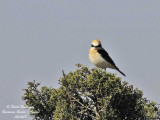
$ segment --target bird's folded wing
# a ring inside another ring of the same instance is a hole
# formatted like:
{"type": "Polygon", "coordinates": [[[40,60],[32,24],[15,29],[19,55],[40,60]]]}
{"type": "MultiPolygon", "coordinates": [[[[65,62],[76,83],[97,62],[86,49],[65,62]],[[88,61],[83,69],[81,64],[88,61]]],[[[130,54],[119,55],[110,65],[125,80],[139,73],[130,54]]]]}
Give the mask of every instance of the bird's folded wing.
{"type": "Polygon", "coordinates": [[[98,53],[100,53],[103,58],[112,65],[116,67],[115,63],[114,62],[109,55],[104,49],[100,49],[99,48],[98,53]]]}

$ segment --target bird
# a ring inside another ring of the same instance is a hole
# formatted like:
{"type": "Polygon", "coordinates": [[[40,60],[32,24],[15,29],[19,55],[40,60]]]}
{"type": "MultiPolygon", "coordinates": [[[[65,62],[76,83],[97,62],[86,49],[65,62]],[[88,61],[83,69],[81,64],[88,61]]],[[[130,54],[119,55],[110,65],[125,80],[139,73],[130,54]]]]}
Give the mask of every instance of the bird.
{"type": "Polygon", "coordinates": [[[97,39],[96,39],[92,41],[92,43],[91,47],[89,51],[89,58],[92,64],[96,65],[95,66],[106,70],[106,68],[109,68],[114,69],[121,73],[122,75],[127,76],[121,71],[120,70],[116,65],[109,55],[102,46],[101,43],[101,41],[97,39]]]}

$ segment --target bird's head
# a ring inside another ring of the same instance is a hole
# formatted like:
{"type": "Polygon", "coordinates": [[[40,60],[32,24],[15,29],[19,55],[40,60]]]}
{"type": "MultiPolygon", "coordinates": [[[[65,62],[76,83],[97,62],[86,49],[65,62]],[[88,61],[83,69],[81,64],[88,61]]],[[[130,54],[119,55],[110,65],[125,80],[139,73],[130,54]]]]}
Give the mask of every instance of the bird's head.
{"type": "Polygon", "coordinates": [[[92,41],[92,43],[91,47],[96,48],[101,48],[102,46],[100,40],[96,39],[92,41]]]}

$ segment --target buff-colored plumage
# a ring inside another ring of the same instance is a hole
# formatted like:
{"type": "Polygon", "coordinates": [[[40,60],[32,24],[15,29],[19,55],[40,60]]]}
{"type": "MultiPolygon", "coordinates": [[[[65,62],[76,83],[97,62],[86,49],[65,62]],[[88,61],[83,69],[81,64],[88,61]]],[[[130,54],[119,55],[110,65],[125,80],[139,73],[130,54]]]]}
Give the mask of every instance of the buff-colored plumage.
{"type": "Polygon", "coordinates": [[[112,69],[116,68],[108,62],[97,52],[97,48],[91,48],[89,51],[89,56],[91,63],[92,63],[96,66],[100,68],[105,68],[103,69],[108,68],[114,68],[112,69]]]}
{"type": "Polygon", "coordinates": [[[110,68],[115,69],[125,76],[125,74],[121,72],[117,66],[115,64],[108,54],[103,48],[101,45],[101,44],[100,40],[96,39],[92,41],[92,45],[89,51],[89,58],[91,62],[92,63],[96,66],[100,68],[107,69],[105,68],[110,68]]]}
{"type": "Polygon", "coordinates": [[[92,44],[96,46],[100,44],[101,44],[100,40],[96,39],[92,41],[92,44]]]}

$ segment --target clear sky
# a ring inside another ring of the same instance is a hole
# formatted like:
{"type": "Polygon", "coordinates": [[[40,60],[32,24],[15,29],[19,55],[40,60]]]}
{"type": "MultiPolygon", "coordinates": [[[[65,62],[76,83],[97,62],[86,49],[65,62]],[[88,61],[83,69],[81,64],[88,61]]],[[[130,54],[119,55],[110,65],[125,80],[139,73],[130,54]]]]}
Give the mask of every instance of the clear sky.
{"type": "MultiPolygon", "coordinates": [[[[103,48],[105,48],[116,64],[126,75],[126,77],[124,77],[116,71],[114,70],[107,69],[108,72],[113,72],[122,77],[122,79],[137,87],[144,92],[144,96],[160,104],[160,93],[159,95],[160,87],[160,37],[160,0],[82,0],[0,0],[0,83],[0,110],[6,109],[6,105],[19,105],[24,104],[21,97],[24,92],[22,89],[27,87],[27,82],[35,80],[43,85],[50,86],[57,88],[59,87],[58,80],[62,75],[62,68],[67,73],[76,69],[75,64],[81,63],[92,68],[95,66],[90,63],[88,56],[88,51],[91,45],[91,41],[96,38],[101,40],[103,48]]],[[[5,120],[13,119],[13,115],[9,114],[3,114],[0,112],[0,116],[5,120]]],[[[25,119],[30,119],[29,117],[25,119]]]]}

